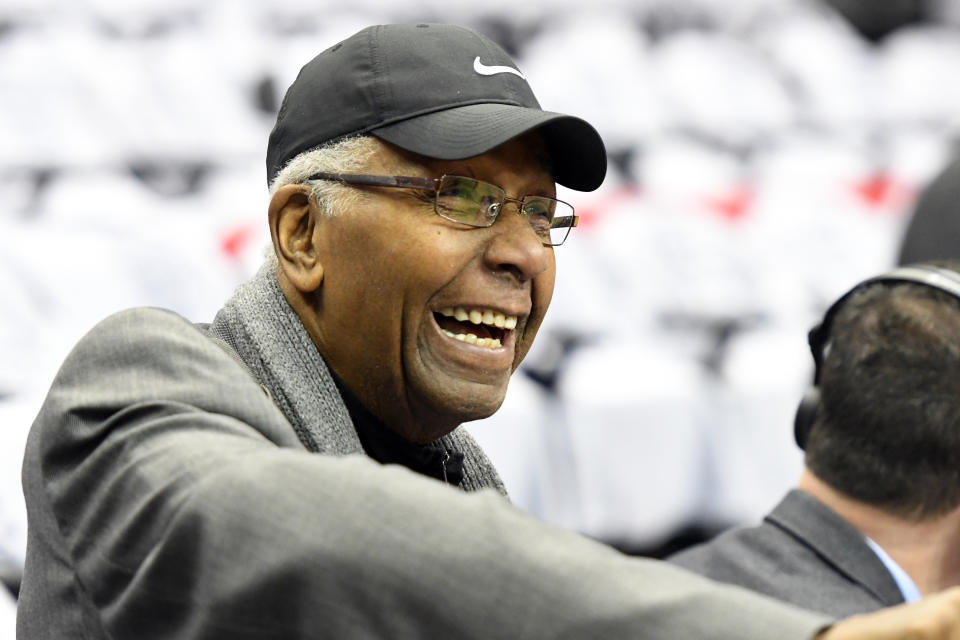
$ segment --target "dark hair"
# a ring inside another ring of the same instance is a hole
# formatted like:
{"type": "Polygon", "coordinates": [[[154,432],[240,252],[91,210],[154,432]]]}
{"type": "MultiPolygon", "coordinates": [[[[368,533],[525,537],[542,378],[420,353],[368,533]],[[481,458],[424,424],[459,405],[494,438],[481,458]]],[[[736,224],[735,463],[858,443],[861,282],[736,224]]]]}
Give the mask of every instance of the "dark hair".
{"type": "MultiPolygon", "coordinates": [[[[923,285],[908,283],[890,285],[877,283],[853,295],[835,315],[820,380],[821,405],[806,446],[806,464],[821,480],[852,498],[916,521],[940,515],[960,504],[960,300],[947,293],[923,285]]],[[[938,263],[958,272],[958,262],[938,263]]]]}

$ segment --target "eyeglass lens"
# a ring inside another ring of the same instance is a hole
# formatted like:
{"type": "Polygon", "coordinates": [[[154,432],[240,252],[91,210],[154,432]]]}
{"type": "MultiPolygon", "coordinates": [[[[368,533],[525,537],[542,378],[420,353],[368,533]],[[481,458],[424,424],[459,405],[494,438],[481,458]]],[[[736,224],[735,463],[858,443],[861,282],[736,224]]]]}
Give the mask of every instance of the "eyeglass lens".
{"type": "MultiPolygon", "coordinates": [[[[490,227],[505,203],[506,194],[499,186],[461,176],[443,176],[436,194],[436,211],[441,217],[475,227],[490,227]]],[[[565,240],[573,223],[574,208],[565,202],[542,196],[525,196],[521,204],[521,211],[539,238],[546,244],[559,245],[565,240]]]]}

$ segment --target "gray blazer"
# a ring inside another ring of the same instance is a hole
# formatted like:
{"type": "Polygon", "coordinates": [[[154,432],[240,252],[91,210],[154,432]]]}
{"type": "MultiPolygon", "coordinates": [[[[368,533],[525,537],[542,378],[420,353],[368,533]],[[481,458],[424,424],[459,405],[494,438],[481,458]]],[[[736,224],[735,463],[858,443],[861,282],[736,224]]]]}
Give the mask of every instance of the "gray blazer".
{"type": "Polygon", "coordinates": [[[866,543],[863,535],[845,520],[811,495],[800,490],[792,490],[759,526],[728,531],[711,541],[682,552],[670,558],[670,562],[717,580],[745,587],[809,609],[841,617],[868,612],[904,602],[898,586],[884,565],[866,543]]]}
{"type": "Polygon", "coordinates": [[[245,368],[192,324],[168,311],[140,309],[120,313],[100,323],[75,347],[58,374],[29,435],[22,473],[29,523],[27,556],[18,614],[18,638],[226,639],[377,638],[763,638],[806,639],[829,620],[737,588],[716,584],[663,563],[629,558],[584,537],[542,524],[512,506],[492,488],[467,493],[395,466],[383,466],[362,455],[329,455],[307,452],[287,418],[245,368]]]}

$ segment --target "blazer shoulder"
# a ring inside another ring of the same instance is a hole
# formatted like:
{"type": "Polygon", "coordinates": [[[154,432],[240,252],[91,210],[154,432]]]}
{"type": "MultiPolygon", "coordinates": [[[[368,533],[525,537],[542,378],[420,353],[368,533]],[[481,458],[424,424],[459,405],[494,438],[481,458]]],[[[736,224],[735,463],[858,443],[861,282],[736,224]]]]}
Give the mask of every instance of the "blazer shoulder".
{"type": "Polygon", "coordinates": [[[203,329],[171,310],[154,307],[138,307],[123,310],[108,316],[95,325],[78,341],[65,360],[64,367],[68,369],[72,363],[82,362],[87,369],[127,363],[141,366],[146,363],[170,360],[185,362],[220,358],[225,355],[222,350],[203,329]]]}
{"type": "Polygon", "coordinates": [[[126,337],[135,338],[164,337],[181,334],[186,335],[195,334],[199,337],[203,335],[202,329],[173,310],[157,307],[133,307],[116,312],[106,317],[91,328],[81,339],[81,343],[92,340],[107,340],[126,337]]]}
{"type": "Polygon", "coordinates": [[[113,410],[146,402],[187,403],[203,410],[230,413],[254,397],[267,399],[270,410],[276,407],[245,365],[207,332],[176,313],[165,309],[143,307],[129,309],[112,314],[97,324],[76,344],[59,369],[44,404],[59,414],[93,406],[113,410]]]}

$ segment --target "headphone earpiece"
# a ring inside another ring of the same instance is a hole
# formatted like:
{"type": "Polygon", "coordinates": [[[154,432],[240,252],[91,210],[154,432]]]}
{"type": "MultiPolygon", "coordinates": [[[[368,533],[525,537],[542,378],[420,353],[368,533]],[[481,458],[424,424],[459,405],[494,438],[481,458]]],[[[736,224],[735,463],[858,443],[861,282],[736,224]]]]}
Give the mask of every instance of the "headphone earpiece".
{"type": "Polygon", "coordinates": [[[797,409],[794,422],[794,434],[796,442],[801,450],[805,450],[807,440],[809,433],[813,426],[819,409],[820,401],[820,391],[818,386],[811,386],[805,392],[797,409]]]}

